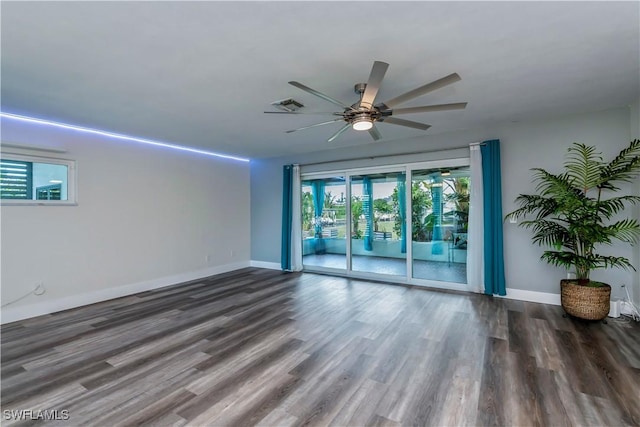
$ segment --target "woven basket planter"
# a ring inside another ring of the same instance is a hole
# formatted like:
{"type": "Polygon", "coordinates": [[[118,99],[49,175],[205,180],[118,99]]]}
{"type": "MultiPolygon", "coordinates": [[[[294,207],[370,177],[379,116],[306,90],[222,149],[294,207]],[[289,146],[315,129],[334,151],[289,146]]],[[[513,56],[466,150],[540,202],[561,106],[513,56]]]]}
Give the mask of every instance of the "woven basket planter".
{"type": "Polygon", "coordinates": [[[594,287],[579,285],[576,280],[561,280],[561,306],[568,315],[587,320],[602,320],[608,316],[610,308],[610,303],[611,287],[605,284],[600,287],[594,287]]]}

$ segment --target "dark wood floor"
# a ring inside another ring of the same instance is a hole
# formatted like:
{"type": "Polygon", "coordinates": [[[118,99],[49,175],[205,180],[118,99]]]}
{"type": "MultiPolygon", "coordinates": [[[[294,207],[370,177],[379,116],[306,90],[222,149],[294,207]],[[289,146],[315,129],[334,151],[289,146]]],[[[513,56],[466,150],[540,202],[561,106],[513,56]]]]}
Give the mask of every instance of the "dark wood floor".
{"type": "Polygon", "coordinates": [[[609,426],[640,425],[640,325],[631,322],[587,323],[563,318],[559,307],[375,283],[311,274],[286,274],[271,270],[246,269],[198,281],[2,326],[2,392],[3,426],[14,423],[6,420],[6,410],[20,409],[68,411],[69,419],[48,423],[53,425],[96,426],[133,425],[222,425],[445,426],[473,425],[544,426],[577,425],[609,426]]]}

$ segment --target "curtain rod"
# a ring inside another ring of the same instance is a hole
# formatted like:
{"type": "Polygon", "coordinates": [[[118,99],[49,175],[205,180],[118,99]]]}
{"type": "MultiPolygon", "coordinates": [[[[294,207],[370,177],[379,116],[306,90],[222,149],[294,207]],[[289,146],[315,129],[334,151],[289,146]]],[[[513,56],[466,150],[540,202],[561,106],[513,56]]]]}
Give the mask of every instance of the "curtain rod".
{"type": "Polygon", "coordinates": [[[449,151],[457,150],[467,148],[471,146],[482,145],[486,145],[482,142],[477,142],[475,143],[471,143],[463,146],[459,146],[443,149],[438,149],[422,151],[417,151],[394,154],[387,155],[369,156],[365,156],[353,158],[338,160],[325,161],[309,163],[300,164],[300,166],[308,166],[342,162],[350,161],[363,160],[371,160],[383,157],[390,157],[412,155],[430,153],[434,152],[449,151]]]}

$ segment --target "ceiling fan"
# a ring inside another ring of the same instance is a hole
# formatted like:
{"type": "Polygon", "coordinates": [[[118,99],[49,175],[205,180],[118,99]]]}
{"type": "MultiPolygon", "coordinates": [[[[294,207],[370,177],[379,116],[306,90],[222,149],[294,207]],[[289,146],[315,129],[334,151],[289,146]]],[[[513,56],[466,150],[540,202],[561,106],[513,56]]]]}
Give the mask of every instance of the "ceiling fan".
{"type": "Polygon", "coordinates": [[[385,102],[374,104],[376,97],[389,64],[375,60],[367,83],[357,83],[354,88],[355,92],[360,96],[360,100],[352,105],[346,104],[296,81],[287,82],[292,85],[342,108],[342,112],[314,113],[308,113],[292,111],[265,111],[265,113],[278,114],[331,114],[339,117],[333,120],[286,131],[288,133],[342,121],[347,123],[329,138],[327,142],[332,142],[351,127],[358,132],[367,130],[373,139],[377,141],[382,137],[374,124],[379,123],[388,123],[422,130],[426,130],[432,126],[423,123],[397,118],[398,115],[440,111],[465,109],[467,102],[404,108],[393,108],[396,106],[435,90],[461,80],[460,76],[455,73],[419,87],[385,102]]]}

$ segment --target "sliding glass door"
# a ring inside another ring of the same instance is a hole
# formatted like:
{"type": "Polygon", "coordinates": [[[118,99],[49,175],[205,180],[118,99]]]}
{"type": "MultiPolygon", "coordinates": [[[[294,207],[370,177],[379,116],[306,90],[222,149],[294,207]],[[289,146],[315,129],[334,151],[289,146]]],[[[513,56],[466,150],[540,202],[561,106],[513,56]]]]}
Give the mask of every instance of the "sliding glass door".
{"type": "Polygon", "coordinates": [[[405,277],[407,273],[406,254],[406,228],[404,224],[404,182],[406,178],[404,172],[380,172],[350,176],[351,196],[351,266],[353,271],[399,276],[405,277]]]}
{"type": "Polygon", "coordinates": [[[469,213],[470,187],[470,177],[469,170],[467,166],[455,168],[444,168],[422,169],[412,171],[412,194],[411,229],[413,278],[456,283],[466,283],[467,230],[469,213]]]}
{"type": "Polygon", "coordinates": [[[346,257],[346,204],[346,188],[344,175],[330,177],[302,180],[301,198],[302,208],[303,265],[308,266],[345,270],[347,266],[346,257]]]}
{"type": "Polygon", "coordinates": [[[302,184],[303,263],[305,270],[330,272],[351,276],[454,289],[465,289],[469,207],[471,186],[468,159],[451,160],[346,171],[340,173],[303,175],[302,184]]]}

